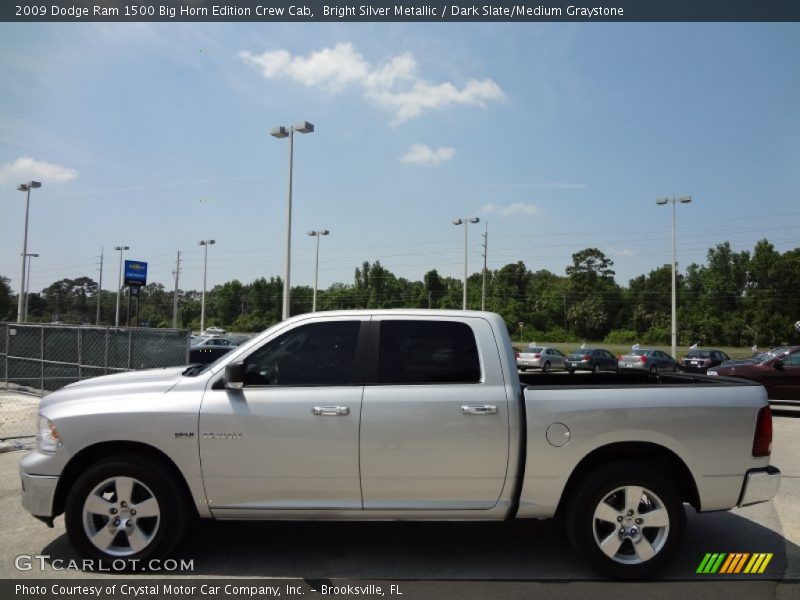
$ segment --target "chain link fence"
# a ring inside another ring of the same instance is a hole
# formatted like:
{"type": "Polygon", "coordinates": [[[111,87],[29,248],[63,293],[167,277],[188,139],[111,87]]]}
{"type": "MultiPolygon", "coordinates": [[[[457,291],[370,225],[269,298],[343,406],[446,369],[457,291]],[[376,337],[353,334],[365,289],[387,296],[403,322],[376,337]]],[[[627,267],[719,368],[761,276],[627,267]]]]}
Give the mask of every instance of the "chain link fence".
{"type": "Polygon", "coordinates": [[[0,323],[0,439],[35,435],[35,418],[29,418],[30,405],[38,403],[38,398],[31,399],[30,394],[41,396],[74,382],[102,375],[134,370],[183,365],[189,363],[190,330],[135,328],[106,328],[96,327],[0,323]]]}

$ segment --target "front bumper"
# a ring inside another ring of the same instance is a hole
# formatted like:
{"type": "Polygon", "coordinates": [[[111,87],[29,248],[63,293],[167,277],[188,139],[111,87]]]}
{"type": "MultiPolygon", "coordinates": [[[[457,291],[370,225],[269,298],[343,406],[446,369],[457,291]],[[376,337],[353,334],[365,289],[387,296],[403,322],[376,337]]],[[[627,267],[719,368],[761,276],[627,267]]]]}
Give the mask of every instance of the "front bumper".
{"type": "Polygon", "coordinates": [[[772,500],[776,495],[780,486],[781,472],[776,467],[770,466],[763,468],[750,470],[746,473],[740,497],[737,506],[742,507],[772,500]]]}
{"type": "Polygon", "coordinates": [[[22,489],[22,506],[32,515],[38,517],[53,517],[53,502],[59,477],[55,476],[48,476],[32,475],[25,473],[21,473],[22,489]]]}

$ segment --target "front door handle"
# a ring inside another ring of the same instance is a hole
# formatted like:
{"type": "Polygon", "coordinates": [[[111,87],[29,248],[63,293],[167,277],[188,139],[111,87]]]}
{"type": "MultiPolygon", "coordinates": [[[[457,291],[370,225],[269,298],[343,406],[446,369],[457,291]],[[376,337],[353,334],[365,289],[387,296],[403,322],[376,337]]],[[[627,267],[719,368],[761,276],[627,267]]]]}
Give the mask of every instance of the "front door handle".
{"type": "Polygon", "coordinates": [[[459,408],[462,414],[471,415],[488,415],[497,414],[498,410],[497,406],[493,405],[463,405],[459,408]]]}
{"type": "Polygon", "coordinates": [[[350,414],[350,409],[346,406],[315,406],[312,410],[313,415],[320,416],[345,416],[350,414]]]}

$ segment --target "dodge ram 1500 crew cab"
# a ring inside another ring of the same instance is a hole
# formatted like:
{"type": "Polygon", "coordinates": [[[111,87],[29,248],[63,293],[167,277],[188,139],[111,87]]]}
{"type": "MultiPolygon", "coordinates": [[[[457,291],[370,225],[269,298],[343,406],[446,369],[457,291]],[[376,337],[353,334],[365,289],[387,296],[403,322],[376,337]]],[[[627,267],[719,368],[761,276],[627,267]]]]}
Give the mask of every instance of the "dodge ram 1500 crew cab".
{"type": "Polygon", "coordinates": [[[568,536],[579,554],[600,572],[616,578],[644,578],[666,564],[675,553],[685,525],[685,502],[698,511],[714,511],[771,500],[777,492],[781,473],[770,465],[772,421],[763,386],[706,376],[599,373],[573,377],[551,374],[526,376],[530,386],[521,384],[505,322],[496,314],[464,311],[379,310],[312,313],[285,320],[210,364],[103,376],[73,384],[42,398],[37,447],[20,462],[24,508],[47,523],[63,512],[70,541],[83,556],[101,559],[142,559],[170,553],[193,518],[323,520],[493,520],[563,516],[568,536]]]}

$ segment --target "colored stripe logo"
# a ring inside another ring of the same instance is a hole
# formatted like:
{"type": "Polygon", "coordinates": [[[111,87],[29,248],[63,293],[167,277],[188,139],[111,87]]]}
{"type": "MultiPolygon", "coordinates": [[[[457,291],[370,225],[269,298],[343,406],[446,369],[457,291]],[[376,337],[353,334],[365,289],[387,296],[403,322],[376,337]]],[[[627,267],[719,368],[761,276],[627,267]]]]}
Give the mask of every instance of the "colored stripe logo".
{"type": "Polygon", "coordinates": [[[773,553],[706,553],[696,571],[699,574],[760,574],[764,573],[773,556],[773,553]]]}

